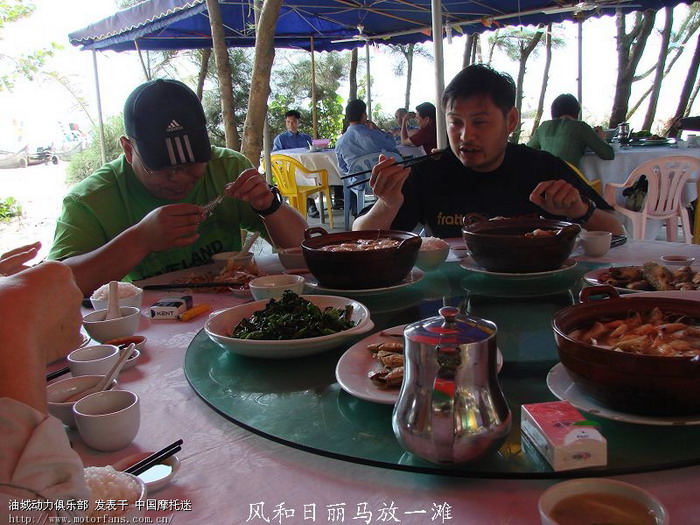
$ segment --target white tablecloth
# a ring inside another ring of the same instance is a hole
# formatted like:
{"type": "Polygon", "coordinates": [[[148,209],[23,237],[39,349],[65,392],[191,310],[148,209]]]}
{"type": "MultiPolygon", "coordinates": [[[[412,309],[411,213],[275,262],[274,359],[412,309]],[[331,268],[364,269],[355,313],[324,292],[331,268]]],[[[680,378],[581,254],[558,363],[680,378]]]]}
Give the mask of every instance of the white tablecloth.
{"type": "MultiPolygon", "coordinates": [[[[137,452],[156,450],[181,437],[185,441],[178,455],[182,462],[181,470],[171,484],[149,496],[165,505],[164,510],[148,510],[145,515],[153,519],[171,517],[170,524],[245,524],[280,523],[286,525],[344,523],[362,524],[370,522],[354,518],[363,509],[372,513],[371,523],[397,523],[387,517],[392,511],[402,524],[421,525],[440,523],[467,525],[503,524],[536,525],[540,523],[537,511],[537,501],[541,493],[558,480],[467,479],[389,470],[341,461],[284,446],[249,432],[221,416],[201,399],[188,384],[183,371],[183,361],[186,349],[206,320],[206,314],[189,321],[153,321],[143,314],[139,332],[149,338],[137,365],[119,376],[119,387],[138,393],[141,400],[141,426],[135,441],[127,449],[111,453],[101,453],[87,448],[74,430],[69,433],[74,447],[87,465],[104,465],[137,452]],[[191,501],[191,510],[168,510],[167,505],[178,500],[191,501]],[[450,518],[434,517],[437,505],[447,510],[450,518]],[[295,515],[285,518],[282,509],[295,515]],[[337,518],[342,510],[345,519],[337,518]]],[[[700,466],[614,477],[649,490],[668,507],[673,524],[698,524],[697,481],[700,477],[700,466]]],[[[697,246],[630,240],[626,245],[610,251],[601,262],[638,263],[656,258],[665,253],[692,254],[697,246]]],[[[208,302],[216,309],[244,302],[229,295],[194,294],[196,303],[208,302]]],[[[158,298],[167,295],[163,292],[146,291],[144,309],[158,298]]],[[[264,417],[265,405],[261,396],[260,417],[264,417]]],[[[644,427],[640,427],[640,439],[644,439],[644,427]]]]}

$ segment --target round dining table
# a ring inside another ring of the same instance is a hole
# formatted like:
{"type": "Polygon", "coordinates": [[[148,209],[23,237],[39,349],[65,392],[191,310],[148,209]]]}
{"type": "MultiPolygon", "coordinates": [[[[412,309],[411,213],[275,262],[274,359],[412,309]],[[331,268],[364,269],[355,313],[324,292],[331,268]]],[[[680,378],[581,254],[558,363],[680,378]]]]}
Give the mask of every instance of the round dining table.
{"type": "MultiPolygon", "coordinates": [[[[107,465],[134,453],[157,450],[180,438],[184,441],[177,455],[182,465],[170,483],[150,495],[145,516],[154,523],[209,524],[451,523],[487,525],[535,525],[540,523],[537,505],[542,492],[563,478],[603,476],[630,482],[653,493],[669,510],[672,524],[700,523],[696,486],[700,471],[700,426],[658,426],[611,421],[593,416],[608,440],[609,467],[556,472],[520,439],[520,405],[557,399],[546,387],[547,372],[559,362],[550,323],[553,312],[575,302],[585,274],[605,266],[643,263],[665,254],[698,255],[698,246],[631,239],[599,258],[588,258],[574,251],[576,277],[562,289],[521,287],[517,279],[504,285],[479,281],[455,250],[437,271],[413,273],[415,283],[352,297],[369,307],[376,331],[436,315],[441,304],[467,303],[471,314],[496,321],[504,365],[499,376],[513,416],[512,433],[498,452],[484,461],[452,467],[431,465],[401,450],[391,433],[391,406],[358,399],[340,388],[334,374],[337,361],[354,341],[320,354],[286,361],[235,357],[208,339],[202,328],[209,317],[203,314],[188,321],[150,319],[148,306],[166,296],[192,295],[195,304],[208,303],[214,311],[246,303],[250,298],[198,290],[146,290],[139,333],[148,339],[135,366],[119,375],[119,388],[137,393],[141,402],[141,425],[135,440],[128,448],[107,454],[87,447],[75,430],[65,429],[86,466],[107,465]]],[[[259,267],[270,273],[283,271],[276,255],[257,256],[259,267]]],[[[309,287],[309,293],[324,293],[316,287],[309,287]]],[[[687,292],[695,300],[700,292],[687,292]]]]}

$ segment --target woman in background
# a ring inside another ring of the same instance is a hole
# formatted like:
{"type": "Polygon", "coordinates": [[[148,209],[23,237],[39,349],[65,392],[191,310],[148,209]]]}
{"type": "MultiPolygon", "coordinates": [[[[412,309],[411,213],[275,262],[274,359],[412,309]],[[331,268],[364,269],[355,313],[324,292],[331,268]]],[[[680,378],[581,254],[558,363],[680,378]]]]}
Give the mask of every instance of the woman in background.
{"type": "Polygon", "coordinates": [[[588,147],[603,160],[613,160],[615,155],[612,147],[606,143],[604,131],[600,128],[594,129],[586,123],[578,119],[580,111],[580,104],[572,94],[562,94],[555,98],[551,106],[552,120],[542,122],[528,143],[530,147],[547,151],[578,167],[581,159],[588,147]]]}

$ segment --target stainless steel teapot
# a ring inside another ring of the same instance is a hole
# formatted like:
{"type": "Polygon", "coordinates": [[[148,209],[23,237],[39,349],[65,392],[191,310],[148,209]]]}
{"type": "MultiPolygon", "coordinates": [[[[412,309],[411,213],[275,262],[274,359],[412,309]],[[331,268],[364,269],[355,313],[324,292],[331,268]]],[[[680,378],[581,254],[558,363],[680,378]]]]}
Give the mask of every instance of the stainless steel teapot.
{"type": "Polygon", "coordinates": [[[499,383],[497,373],[496,325],[489,321],[462,315],[456,307],[441,307],[438,316],[411,324],[404,330],[405,348],[404,380],[393,412],[392,423],[394,433],[402,446],[415,455],[433,463],[446,464],[471,462],[497,450],[508,435],[511,424],[511,414],[499,383]]]}

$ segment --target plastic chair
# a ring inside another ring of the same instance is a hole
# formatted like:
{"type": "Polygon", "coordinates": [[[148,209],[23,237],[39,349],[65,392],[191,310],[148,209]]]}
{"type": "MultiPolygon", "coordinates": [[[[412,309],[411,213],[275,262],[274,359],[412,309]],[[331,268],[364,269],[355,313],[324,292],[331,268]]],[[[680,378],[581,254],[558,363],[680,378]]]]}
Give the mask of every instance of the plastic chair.
{"type": "Polygon", "coordinates": [[[593,180],[588,179],[580,169],[569,161],[565,161],[568,166],[589,186],[600,195],[603,196],[602,186],[602,182],[600,178],[593,180]]]}
{"type": "Polygon", "coordinates": [[[305,167],[298,161],[292,157],[281,154],[271,154],[272,174],[282,196],[288,199],[290,206],[297,209],[305,219],[307,215],[307,198],[317,193],[321,195],[320,210],[320,216],[323,223],[324,214],[323,197],[325,195],[328,205],[328,213],[330,228],[334,229],[331,203],[330,188],[328,182],[328,173],[326,169],[310,170],[305,167]],[[298,172],[315,184],[305,185],[298,185],[296,177],[298,172]]]}
{"type": "Polygon", "coordinates": [[[634,239],[645,239],[647,219],[666,220],[667,241],[677,242],[678,224],[678,218],[680,218],[685,242],[691,243],[689,215],[681,200],[681,195],[688,179],[691,174],[700,170],[700,159],[689,156],[674,155],[661,157],[647,161],[635,168],[624,183],[607,183],[605,187],[605,199],[615,210],[631,220],[633,229],[632,235],[634,239]],[[647,196],[642,211],[632,211],[617,202],[615,190],[631,187],[641,175],[646,175],[649,185],[647,196]]]}
{"type": "MultiPolygon", "coordinates": [[[[344,212],[344,224],[345,230],[350,230],[349,219],[353,203],[356,205],[356,212],[358,213],[365,207],[365,197],[366,193],[371,191],[367,184],[362,184],[352,187],[347,187],[362,180],[369,180],[369,173],[355,177],[349,177],[343,180],[344,212]]],[[[377,164],[379,155],[381,154],[401,160],[403,159],[399,154],[392,152],[376,152],[356,158],[349,168],[347,174],[350,174],[370,170],[377,164]]]]}

